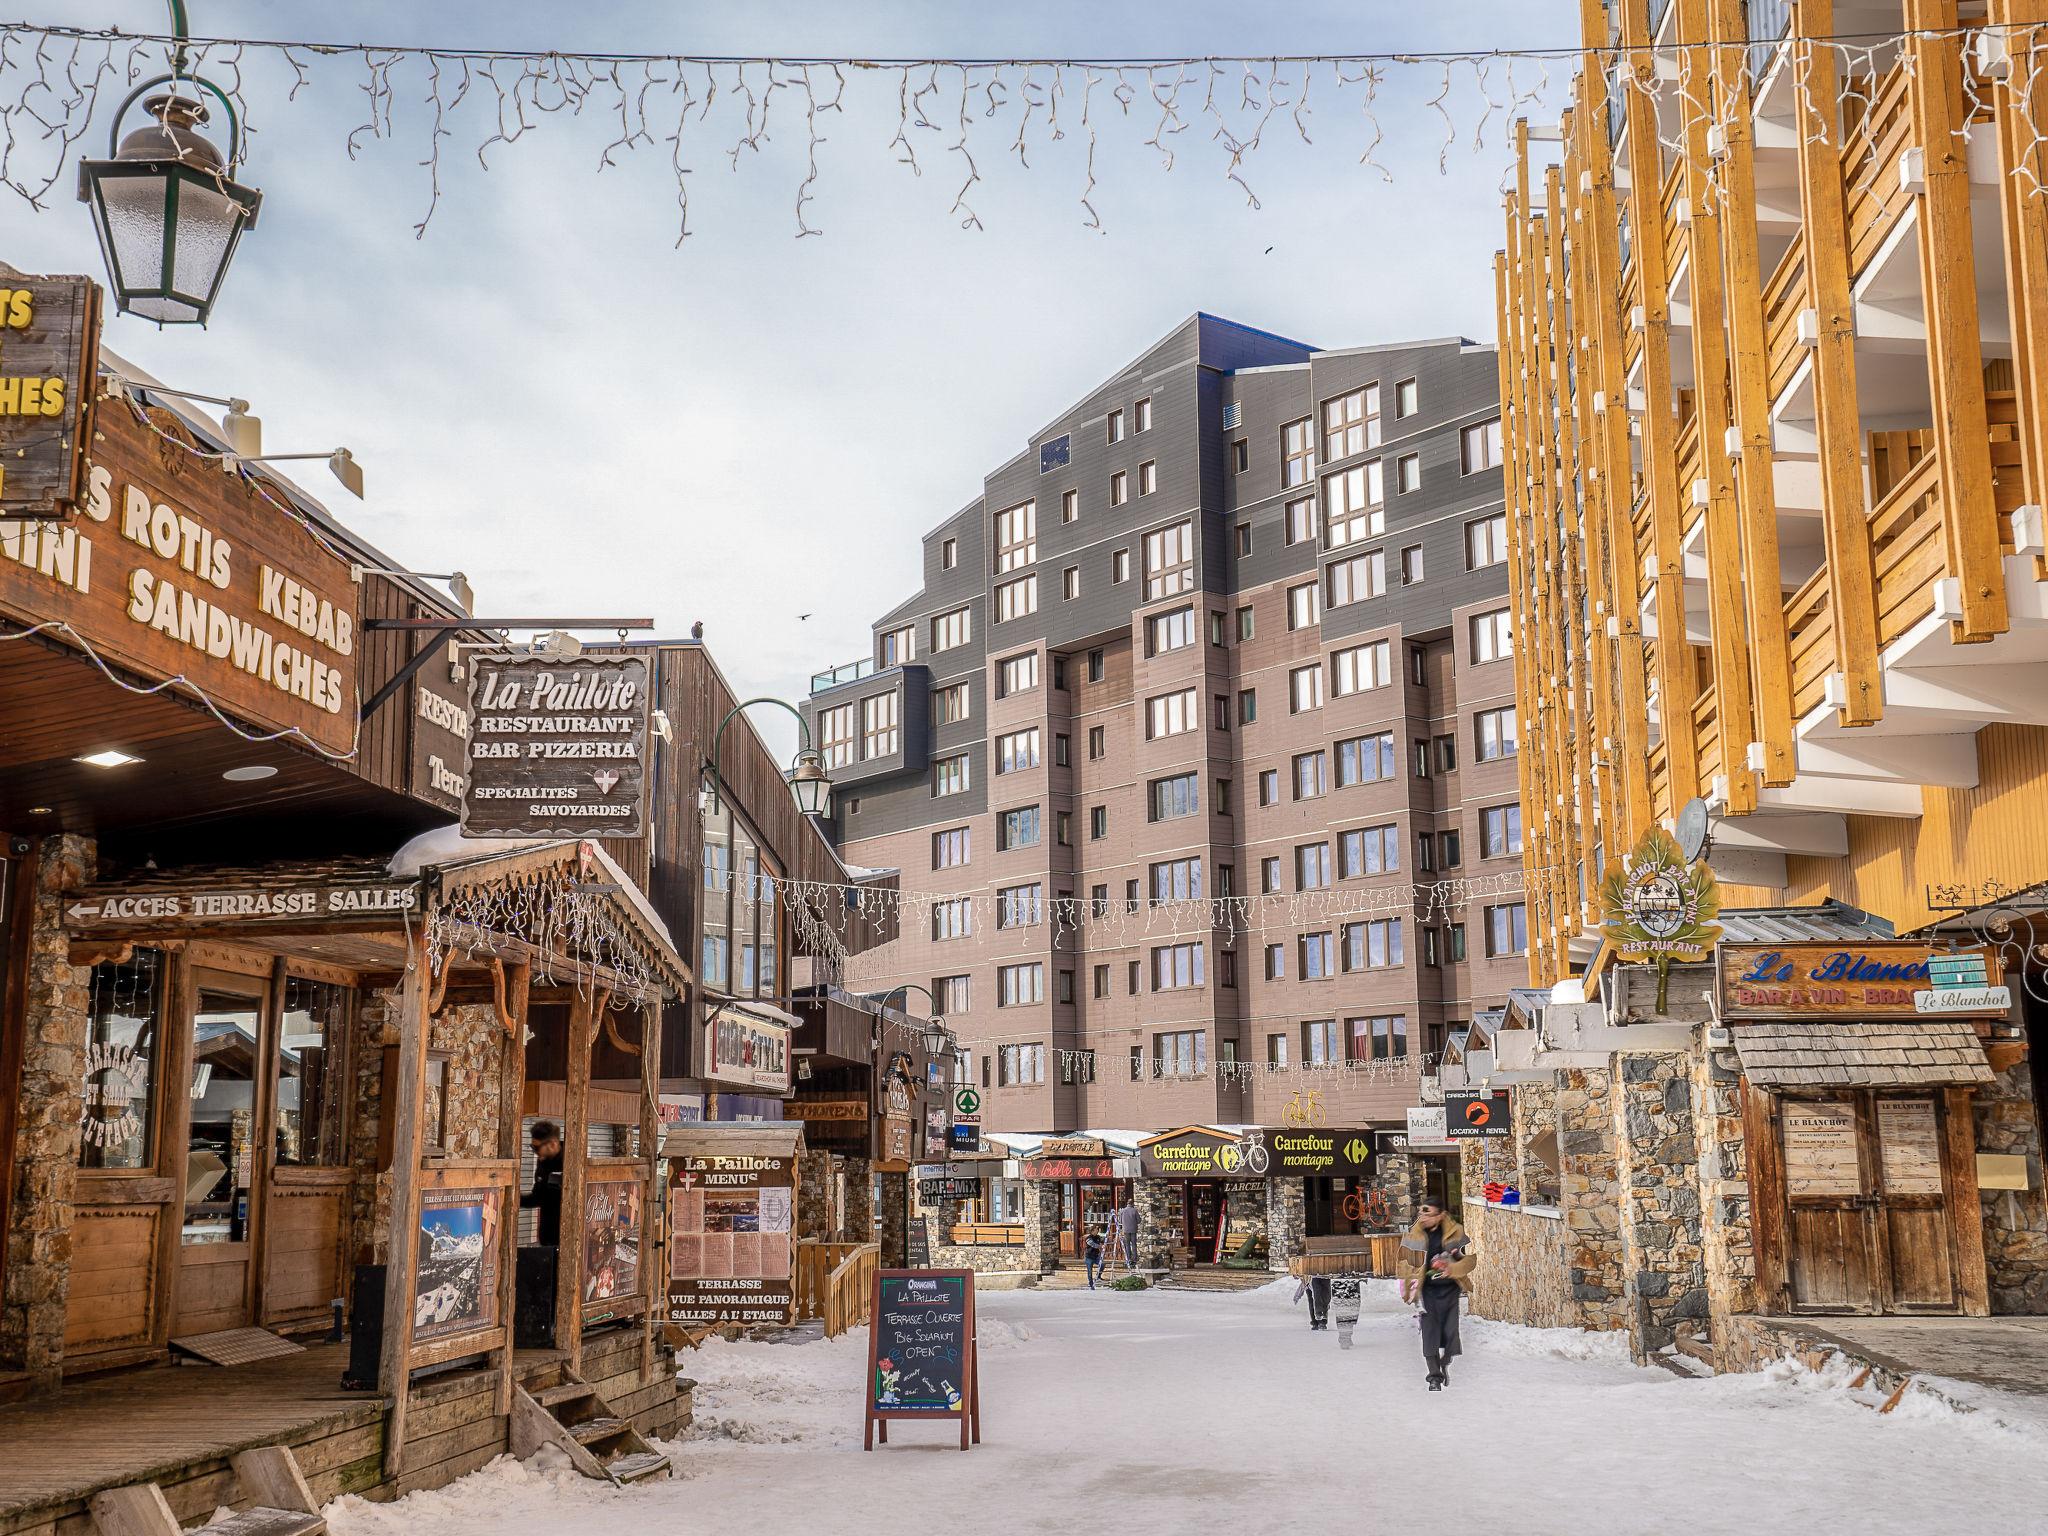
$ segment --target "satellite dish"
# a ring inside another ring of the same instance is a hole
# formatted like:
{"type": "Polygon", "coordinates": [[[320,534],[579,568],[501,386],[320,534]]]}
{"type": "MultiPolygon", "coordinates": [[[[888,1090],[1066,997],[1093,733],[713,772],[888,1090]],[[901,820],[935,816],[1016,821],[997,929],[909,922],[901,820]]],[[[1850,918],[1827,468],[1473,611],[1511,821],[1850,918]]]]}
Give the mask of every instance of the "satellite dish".
{"type": "Polygon", "coordinates": [[[1676,839],[1686,863],[1693,863],[1701,858],[1709,841],[1710,817],[1707,801],[1696,796],[1687,802],[1680,811],[1676,820],[1676,839]]]}

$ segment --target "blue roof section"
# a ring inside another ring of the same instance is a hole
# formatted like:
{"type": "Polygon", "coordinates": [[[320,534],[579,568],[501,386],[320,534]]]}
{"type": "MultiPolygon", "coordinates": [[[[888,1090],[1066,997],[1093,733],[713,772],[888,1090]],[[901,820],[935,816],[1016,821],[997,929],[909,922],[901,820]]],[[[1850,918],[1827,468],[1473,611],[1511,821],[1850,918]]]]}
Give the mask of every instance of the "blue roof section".
{"type": "Polygon", "coordinates": [[[1724,909],[1719,915],[1723,943],[1795,943],[1887,939],[1895,936],[1894,926],[1883,918],[1831,899],[1815,907],[1771,907],[1724,909]]]}

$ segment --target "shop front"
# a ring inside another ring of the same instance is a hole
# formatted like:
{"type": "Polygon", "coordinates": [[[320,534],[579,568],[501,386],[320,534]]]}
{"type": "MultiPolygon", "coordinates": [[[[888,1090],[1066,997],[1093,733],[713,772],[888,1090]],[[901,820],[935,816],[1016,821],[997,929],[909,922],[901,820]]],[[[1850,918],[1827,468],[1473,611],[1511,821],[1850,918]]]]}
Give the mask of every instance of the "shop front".
{"type": "Polygon", "coordinates": [[[1268,1154],[1260,1127],[1241,1132],[1195,1125],[1155,1135],[1137,1142],[1140,1182],[1133,1192],[1140,1209],[1140,1261],[1147,1268],[1264,1262],[1268,1252],[1268,1154]]]}
{"type": "Polygon", "coordinates": [[[1056,1186],[1058,1221],[1058,1256],[1065,1261],[1079,1258],[1085,1253],[1087,1237],[1092,1233],[1102,1238],[1105,1255],[1111,1251],[1114,1214],[1131,1200],[1131,1158],[1119,1155],[1103,1138],[1087,1136],[1049,1136],[1042,1139],[1034,1157],[1021,1160],[1022,1177],[1056,1186]]]}

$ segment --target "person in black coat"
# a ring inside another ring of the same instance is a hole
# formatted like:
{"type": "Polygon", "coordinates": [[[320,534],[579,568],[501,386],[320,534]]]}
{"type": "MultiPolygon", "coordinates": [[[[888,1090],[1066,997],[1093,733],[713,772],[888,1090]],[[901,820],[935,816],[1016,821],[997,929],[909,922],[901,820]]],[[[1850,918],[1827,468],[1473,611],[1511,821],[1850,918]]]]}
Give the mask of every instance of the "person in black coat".
{"type": "Polygon", "coordinates": [[[551,1247],[559,1245],[563,1170],[563,1147],[560,1128],[551,1121],[542,1120],[535,1123],[531,1131],[531,1143],[536,1159],[533,1187],[519,1199],[521,1208],[537,1210],[537,1243],[551,1247]]]}

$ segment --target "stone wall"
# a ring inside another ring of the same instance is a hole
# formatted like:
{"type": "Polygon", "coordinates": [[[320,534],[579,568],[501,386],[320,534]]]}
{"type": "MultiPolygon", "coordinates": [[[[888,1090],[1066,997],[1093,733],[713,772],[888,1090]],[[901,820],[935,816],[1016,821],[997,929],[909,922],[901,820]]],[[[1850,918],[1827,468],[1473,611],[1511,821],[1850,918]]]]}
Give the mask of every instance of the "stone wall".
{"type": "Polygon", "coordinates": [[[1172,1268],[1170,1229],[1180,1224],[1183,1197],[1180,1185],[1173,1180],[1141,1178],[1132,1182],[1132,1194],[1139,1218],[1137,1249],[1139,1268],[1148,1271],[1162,1271],[1172,1268]]]}
{"type": "Polygon", "coordinates": [[[1692,1064],[1702,1240],[1710,1321],[1717,1353],[1728,1315],[1754,1310],[1756,1271],[1746,1145],[1742,1121],[1739,1062],[1731,1048],[1696,1052],[1692,1064]]]}
{"type": "Polygon", "coordinates": [[[0,1369],[27,1372],[36,1390],[55,1389],[61,1368],[70,1261],[69,1205],[76,1180],[85,1060],[88,969],[69,964],[69,941],[62,927],[63,891],[85,883],[95,870],[96,852],[91,841],[67,834],[43,839],[36,866],[23,979],[24,1043],[5,1271],[5,1293],[0,1298],[0,1369]]]}
{"type": "Polygon", "coordinates": [[[1556,1073],[1556,1103],[1565,1239],[1566,1277],[1581,1326],[1596,1330],[1625,1329],[1631,1319],[1626,1297],[1618,1166],[1615,1145],[1615,1113],[1610,1072],[1605,1068],[1569,1068],[1556,1073]]]}
{"type": "Polygon", "coordinates": [[[1052,1272],[1059,1264],[1059,1233],[1064,1186],[1058,1182],[1028,1179],[1022,1183],[1023,1195],[1025,1245],[1021,1268],[1043,1274],[1052,1272]]]}
{"type": "MultiPolygon", "coordinates": [[[[906,1173],[883,1173],[879,1175],[879,1219],[877,1230],[880,1263],[885,1267],[906,1267],[909,1261],[907,1242],[911,1177],[906,1173]]],[[[860,1181],[863,1187],[871,1187],[876,1176],[864,1176],[860,1181]]],[[[862,1160],[863,1169],[871,1166],[862,1160]]],[[[849,1186],[853,1180],[849,1171],[849,1186]]]]}
{"type": "Polygon", "coordinates": [[[1414,1222],[1417,1203],[1423,1191],[1423,1165],[1406,1151],[1397,1149],[1375,1156],[1367,1183],[1386,1198],[1392,1224],[1404,1232],[1414,1222]]]}
{"type": "Polygon", "coordinates": [[[2044,1192],[2042,1151],[2027,1059],[2022,1057],[1999,1072],[1993,1085],[1979,1089],[1973,1096],[1977,1151],[2029,1157],[2030,1189],[1979,1191],[1992,1313],[2048,1314],[2048,1192],[2044,1192]]]}
{"type": "Polygon", "coordinates": [[[1268,1180],[1268,1214],[1267,1219],[1268,1269],[1276,1273],[1286,1273],[1289,1260],[1303,1252],[1305,1245],[1305,1180],[1299,1177],[1273,1177],[1268,1180]]]}
{"type": "Polygon", "coordinates": [[[1540,1327],[1582,1327],[1581,1308],[1574,1302],[1567,1270],[1567,1228],[1561,1217],[1513,1208],[1488,1206],[1476,1194],[1465,1199],[1462,1219],[1479,1260],[1472,1273],[1471,1310],[1480,1317],[1540,1327]]]}
{"type": "Polygon", "coordinates": [[[1677,1333],[1703,1338],[1709,1328],[1698,1176],[1698,1150],[1692,1103],[1692,1066],[1690,1053],[1617,1054],[1615,1059],[1622,1129],[1617,1144],[1624,1219],[1622,1228],[1631,1312],[1631,1350],[1639,1359],[1670,1344],[1677,1333]]]}

